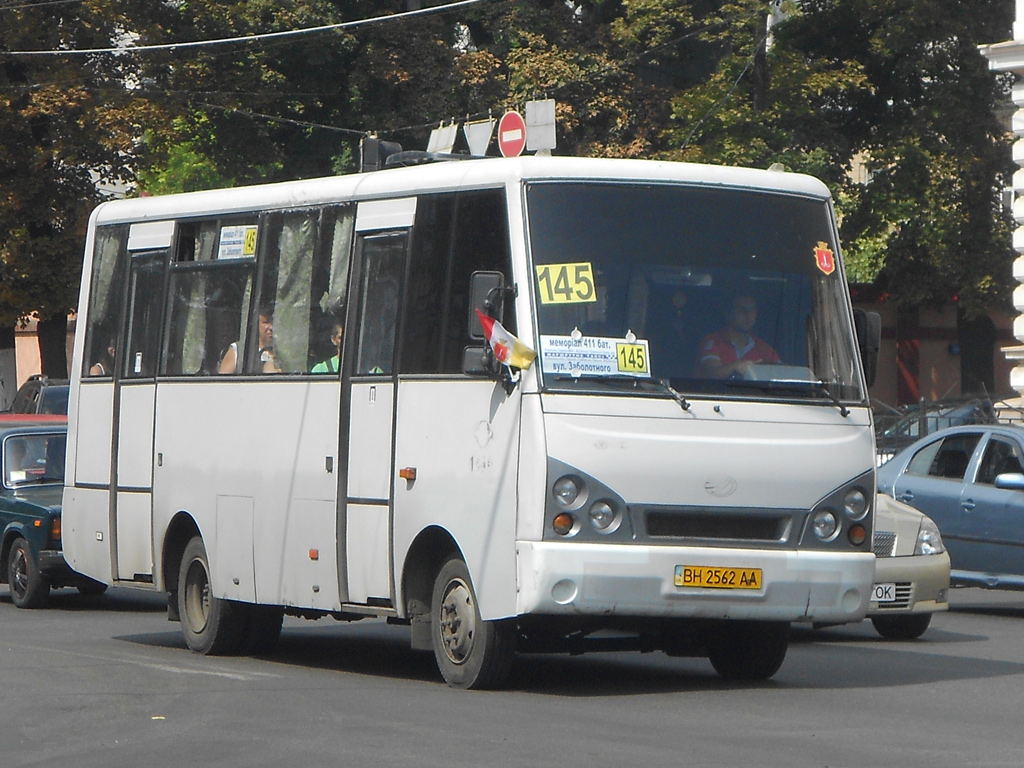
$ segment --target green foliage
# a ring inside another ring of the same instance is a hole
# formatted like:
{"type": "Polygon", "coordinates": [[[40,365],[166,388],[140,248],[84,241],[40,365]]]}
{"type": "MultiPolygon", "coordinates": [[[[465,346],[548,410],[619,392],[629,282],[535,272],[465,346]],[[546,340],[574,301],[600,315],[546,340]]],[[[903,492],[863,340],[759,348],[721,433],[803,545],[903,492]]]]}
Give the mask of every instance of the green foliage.
{"type": "Polygon", "coordinates": [[[100,198],[94,180],[122,182],[152,194],[355,171],[360,137],[369,132],[420,149],[438,122],[499,113],[534,97],[557,100],[558,154],[644,157],[766,167],[773,163],[821,177],[834,191],[848,266],[855,279],[880,281],[901,302],[920,304],[958,298],[968,313],[1008,302],[1011,222],[1000,206],[999,193],[1012,171],[1006,133],[995,116],[1008,84],[990,73],[976,45],[1007,39],[1013,9],[1007,0],[789,0],[780,4],[759,0],[499,0],[443,13],[288,38],[117,56],[9,58],[2,51],[110,46],[131,29],[137,45],[226,38],[325,25],[407,11],[406,0],[180,0],[87,0],[71,4],[0,11],[0,315],[2,323],[34,311],[55,315],[75,305],[83,228],[90,209],[100,198]]]}

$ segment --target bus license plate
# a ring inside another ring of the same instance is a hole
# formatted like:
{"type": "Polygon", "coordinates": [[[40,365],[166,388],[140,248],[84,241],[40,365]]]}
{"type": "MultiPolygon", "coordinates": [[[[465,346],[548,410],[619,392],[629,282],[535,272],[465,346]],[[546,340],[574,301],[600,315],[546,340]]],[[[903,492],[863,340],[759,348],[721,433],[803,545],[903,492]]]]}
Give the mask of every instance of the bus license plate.
{"type": "Polygon", "coordinates": [[[674,584],[679,587],[689,587],[723,589],[738,589],[759,590],[762,586],[762,570],[758,568],[738,568],[678,565],[675,567],[674,584]]]}

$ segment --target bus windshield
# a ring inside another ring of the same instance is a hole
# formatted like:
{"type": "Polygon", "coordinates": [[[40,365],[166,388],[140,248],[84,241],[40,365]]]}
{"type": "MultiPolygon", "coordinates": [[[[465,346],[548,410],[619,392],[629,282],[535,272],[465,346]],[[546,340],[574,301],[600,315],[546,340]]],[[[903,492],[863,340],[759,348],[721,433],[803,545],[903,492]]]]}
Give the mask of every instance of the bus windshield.
{"type": "Polygon", "coordinates": [[[744,189],[671,184],[536,182],[527,187],[529,237],[537,311],[539,360],[546,390],[651,393],[665,383],[680,392],[718,396],[865,402],[830,212],[825,199],[744,189]]]}

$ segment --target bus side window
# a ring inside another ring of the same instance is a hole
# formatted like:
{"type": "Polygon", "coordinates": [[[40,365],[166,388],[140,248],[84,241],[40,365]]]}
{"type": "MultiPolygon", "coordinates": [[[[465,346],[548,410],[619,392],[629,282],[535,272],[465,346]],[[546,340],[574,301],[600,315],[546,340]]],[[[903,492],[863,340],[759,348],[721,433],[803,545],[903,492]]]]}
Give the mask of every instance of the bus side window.
{"type": "Polygon", "coordinates": [[[403,273],[406,259],[407,234],[403,232],[365,237],[362,242],[362,254],[361,303],[356,363],[354,373],[358,375],[371,375],[390,374],[393,370],[397,323],[403,273]]]}
{"type": "Polygon", "coordinates": [[[113,376],[113,362],[107,348],[116,342],[124,308],[127,265],[127,252],[126,248],[128,233],[127,224],[97,228],[96,232],[88,311],[89,323],[86,330],[85,349],[82,376],[113,376]]]}
{"type": "MultiPolygon", "coordinates": [[[[470,279],[475,271],[500,271],[506,276],[506,284],[512,285],[505,195],[501,188],[421,197],[418,206],[413,238],[407,314],[403,329],[401,372],[461,374],[463,350],[471,342],[467,333],[467,325],[470,279]]],[[[505,307],[502,322],[512,333],[516,332],[513,307],[505,307]]]]}
{"type": "MultiPolygon", "coordinates": [[[[261,290],[259,296],[261,312],[272,311],[273,332],[272,353],[277,368],[283,373],[304,373],[310,370],[311,344],[311,330],[316,324],[319,310],[315,302],[320,296],[314,296],[314,256],[318,237],[320,210],[269,214],[262,235],[263,247],[259,257],[262,263],[261,290]]],[[[254,360],[264,352],[263,341],[258,348],[250,348],[250,359],[254,360]]],[[[258,335],[254,334],[250,339],[251,344],[257,343],[258,335]]]]}

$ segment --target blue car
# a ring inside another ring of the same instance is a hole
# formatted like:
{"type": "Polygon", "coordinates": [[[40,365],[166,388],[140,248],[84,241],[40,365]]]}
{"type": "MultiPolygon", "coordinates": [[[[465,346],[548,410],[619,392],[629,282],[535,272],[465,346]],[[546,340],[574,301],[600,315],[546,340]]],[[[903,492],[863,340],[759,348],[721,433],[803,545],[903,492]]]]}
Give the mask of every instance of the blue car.
{"type": "Polygon", "coordinates": [[[914,507],[932,519],[939,528],[951,561],[951,582],[955,585],[1002,589],[1024,590],[1024,428],[1008,425],[960,425],[935,432],[909,446],[878,469],[878,491],[914,507]]]}

